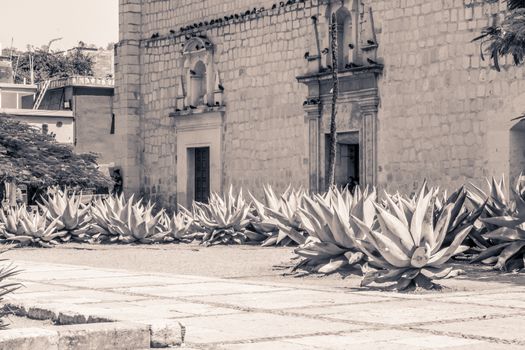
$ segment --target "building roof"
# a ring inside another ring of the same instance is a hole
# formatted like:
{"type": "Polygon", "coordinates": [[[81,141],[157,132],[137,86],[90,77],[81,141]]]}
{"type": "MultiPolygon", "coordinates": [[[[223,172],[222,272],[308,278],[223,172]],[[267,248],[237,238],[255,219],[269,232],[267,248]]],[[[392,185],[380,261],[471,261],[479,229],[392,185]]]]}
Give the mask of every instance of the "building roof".
{"type": "Polygon", "coordinates": [[[12,109],[0,108],[0,115],[3,114],[15,116],[39,117],[44,117],[67,118],[74,118],[73,111],[67,110],[43,110],[37,109],[39,110],[29,109],[12,109]]]}
{"type": "Polygon", "coordinates": [[[4,89],[14,91],[21,91],[36,92],[37,88],[37,85],[25,84],[18,84],[12,83],[0,82],[0,89],[4,89]]]}

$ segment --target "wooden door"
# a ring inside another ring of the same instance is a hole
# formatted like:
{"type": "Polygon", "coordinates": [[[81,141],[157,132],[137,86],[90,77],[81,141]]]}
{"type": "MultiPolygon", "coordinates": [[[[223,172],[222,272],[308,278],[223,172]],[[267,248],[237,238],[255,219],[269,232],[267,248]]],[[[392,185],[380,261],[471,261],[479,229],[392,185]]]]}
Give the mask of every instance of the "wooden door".
{"type": "Polygon", "coordinates": [[[203,147],[201,148],[195,148],[195,201],[207,203],[210,193],[210,156],[209,147],[203,147]]]}

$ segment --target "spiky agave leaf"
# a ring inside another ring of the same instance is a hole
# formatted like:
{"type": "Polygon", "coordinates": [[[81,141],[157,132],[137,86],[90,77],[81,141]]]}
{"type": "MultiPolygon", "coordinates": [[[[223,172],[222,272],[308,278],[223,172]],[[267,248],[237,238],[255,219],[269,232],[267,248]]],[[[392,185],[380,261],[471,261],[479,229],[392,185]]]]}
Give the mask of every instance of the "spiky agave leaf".
{"type": "Polygon", "coordinates": [[[304,199],[308,196],[307,192],[301,188],[294,190],[289,186],[280,197],[276,194],[270,185],[264,187],[264,191],[266,203],[264,205],[252,197],[256,210],[259,215],[263,212],[262,220],[253,222],[253,226],[256,232],[267,236],[262,245],[265,246],[277,245],[286,246],[293,244],[301,244],[306,241],[305,232],[298,215],[304,203],[304,199]]]}
{"type": "MultiPolygon", "coordinates": [[[[23,286],[19,283],[7,281],[5,281],[22,272],[13,265],[10,263],[0,267],[0,303],[3,299],[3,297],[13,292],[23,286]]],[[[0,318],[0,329],[3,329],[8,325],[0,318]]],[[[4,253],[10,249],[5,247],[0,250],[0,254],[4,253]]],[[[4,312],[0,312],[0,317],[2,317],[6,314],[4,312]]],[[[0,259],[0,262],[4,262],[8,259],[0,259]]]]}
{"type": "Polygon", "coordinates": [[[160,234],[164,235],[164,240],[168,242],[188,242],[194,239],[189,233],[190,229],[193,223],[193,219],[183,211],[179,211],[179,212],[170,216],[164,212],[159,221],[159,226],[160,234]]]}
{"type": "Polygon", "coordinates": [[[211,194],[209,200],[209,204],[193,202],[193,218],[200,227],[202,240],[202,244],[206,245],[223,244],[243,244],[250,241],[260,242],[265,239],[265,236],[248,230],[247,229],[251,207],[250,203],[245,201],[241,189],[237,195],[234,195],[232,185],[229,190],[223,197],[216,193],[211,194]]]}
{"type": "Polygon", "coordinates": [[[142,199],[135,201],[133,195],[127,200],[122,196],[110,196],[107,198],[96,201],[92,207],[92,216],[96,223],[94,226],[99,232],[99,239],[114,242],[133,243],[135,242],[148,244],[165,242],[165,235],[168,233],[163,233],[159,223],[164,212],[163,209],[155,215],[152,214],[154,207],[152,203],[143,204],[142,199]]]}
{"type": "Polygon", "coordinates": [[[8,209],[6,213],[1,212],[0,216],[2,220],[6,219],[9,224],[5,229],[3,233],[3,237],[2,241],[16,243],[21,246],[32,245],[42,246],[48,248],[58,244],[57,240],[68,234],[63,231],[58,231],[58,226],[59,220],[55,219],[49,223],[46,217],[47,213],[41,214],[38,211],[34,212],[28,212],[25,205],[21,205],[20,207],[8,209]]]}
{"type": "Polygon", "coordinates": [[[47,199],[42,197],[38,204],[42,211],[47,211],[49,222],[59,218],[58,229],[68,232],[67,241],[70,237],[75,241],[86,242],[90,242],[92,238],[88,233],[91,223],[90,206],[82,203],[81,195],[74,193],[68,194],[67,190],[62,190],[57,188],[49,194],[47,199]]]}
{"type": "Polygon", "coordinates": [[[500,185],[493,191],[495,181],[493,178],[489,202],[498,204],[500,210],[494,210],[494,205],[492,205],[481,220],[486,227],[488,232],[483,234],[482,236],[486,243],[484,248],[479,255],[472,260],[472,262],[482,262],[486,264],[493,265],[494,269],[509,271],[514,271],[524,269],[525,249],[525,178],[521,173],[512,191],[512,198],[507,200],[502,192],[506,189],[500,185]]]}
{"type": "Polygon", "coordinates": [[[428,193],[422,189],[415,199],[415,208],[410,221],[402,207],[402,202],[396,203],[392,200],[387,209],[375,204],[379,226],[378,230],[371,228],[358,218],[352,215],[352,218],[360,228],[365,238],[357,241],[361,249],[374,264],[380,268],[378,271],[369,271],[365,276],[361,284],[365,286],[373,282],[380,283],[395,282],[394,289],[401,290],[414,286],[425,288],[432,286],[431,280],[452,277],[458,273],[445,265],[450,258],[466,249],[460,245],[471,229],[471,226],[465,227],[456,236],[450,246],[444,246],[443,243],[451,216],[453,203],[448,204],[439,216],[436,224],[434,224],[435,198],[435,192],[432,188],[428,193]],[[375,250],[370,250],[366,243],[371,244],[375,250]]]}
{"type": "Polygon", "coordinates": [[[344,268],[362,263],[364,255],[358,248],[356,231],[350,220],[350,215],[355,215],[372,227],[373,223],[374,209],[372,203],[375,199],[375,190],[369,194],[367,189],[363,195],[358,189],[353,197],[348,189],[341,190],[332,187],[325,195],[316,195],[314,199],[306,198],[304,207],[300,210],[299,215],[302,223],[309,235],[305,243],[301,244],[294,252],[303,258],[295,268],[301,267],[309,272],[317,272],[323,274],[330,274],[344,268]]]}

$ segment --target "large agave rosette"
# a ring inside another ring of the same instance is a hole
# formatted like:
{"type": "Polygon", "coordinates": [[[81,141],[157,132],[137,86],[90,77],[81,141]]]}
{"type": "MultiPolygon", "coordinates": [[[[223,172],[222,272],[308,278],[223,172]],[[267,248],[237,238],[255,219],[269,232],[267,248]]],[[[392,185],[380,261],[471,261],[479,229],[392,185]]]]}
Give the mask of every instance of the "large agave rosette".
{"type": "Polygon", "coordinates": [[[58,218],[49,223],[46,217],[46,212],[42,215],[38,211],[34,212],[28,212],[25,205],[21,205],[20,207],[8,209],[5,213],[0,208],[0,221],[4,222],[4,227],[1,231],[2,235],[2,241],[16,243],[21,246],[34,245],[49,248],[59,243],[60,238],[65,236],[67,233],[63,231],[56,231],[59,223],[58,218]]]}
{"type": "Polygon", "coordinates": [[[387,196],[388,205],[387,209],[375,204],[379,226],[378,230],[371,228],[354,215],[352,217],[365,236],[364,240],[358,240],[361,250],[367,255],[370,265],[378,268],[378,271],[368,271],[365,275],[361,285],[366,286],[373,282],[378,283],[396,282],[394,289],[401,290],[414,286],[418,287],[429,288],[433,286],[431,280],[453,277],[460,272],[452,267],[445,265],[451,257],[464,251],[469,248],[461,245],[473,226],[464,227],[455,237],[449,246],[445,246],[444,242],[450,223],[454,204],[450,203],[440,213],[435,224],[433,219],[435,211],[433,190],[425,194],[425,185],[415,200],[415,208],[413,212],[405,209],[387,196]],[[372,245],[374,249],[369,249],[368,243],[372,245]]]}
{"type": "Polygon", "coordinates": [[[117,197],[111,196],[107,198],[97,200],[92,207],[92,216],[96,223],[94,227],[99,230],[98,239],[113,242],[133,243],[134,242],[147,244],[164,242],[164,234],[160,231],[159,222],[164,212],[162,210],[154,216],[152,213],[154,205],[150,203],[143,205],[141,200],[135,201],[133,195],[126,201],[123,195],[117,197]]]}
{"type": "Polygon", "coordinates": [[[507,200],[504,194],[505,190],[504,180],[497,182],[493,179],[491,183],[489,203],[485,216],[481,220],[485,225],[489,232],[483,234],[485,246],[481,253],[471,262],[476,262],[480,261],[486,264],[493,265],[494,269],[509,271],[518,271],[524,268],[525,252],[525,177],[521,174],[518,179],[515,187],[512,191],[513,198],[507,200]]]}
{"type": "Polygon", "coordinates": [[[74,241],[87,242],[91,242],[91,237],[88,233],[91,223],[90,206],[82,204],[82,195],[74,193],[70,195],[65,191],[58,189],[48,195],[47,199],[41,197],[41,203],[37,203],[41,210],[47,212],[48,221],[53,221],[58,218],[58,230],[66,231],[67,235],[62,238],[63,241],[68,241],[71,237],[74,241]]]}
{"type": "Polygon", "coordinates": [[[304,202],[304,198],[308,197],[306,192],[302,189],[294,190],[289,186],[281,196],[276,195],[271,186],[264,186],[265,204],[259,202],[255,197],[250,194],[255,208],[256,216],[252,218],[251,225],[257,233],[264,235],[268,237],[263,241],[262,246],[272,246],[276,245],[287,246],[293,244],[301,244],[305,242],[305,236],[304,229],[301,225],[301,221],[299,217],[299,212],[303,206],[304,202]]]}
{"type": "Polygon", "coordinates": [[[356,241],[359,237],[359,231],[350,220],[350,215],[356,216],[368,227],[372,227],[374,223],[375,210],[373,204],[376,198],[375,189],[370,192],[366,189],[363,194],[358,187],[353,196],[348,189],[341,191],[333,187],[325,196],[317,195],[314,199],[306,198],[304,207],[299,214],[302,223],[309,235],[305,243],[300,245],[294,252],[303,258],[295,268],[301,267],[306,270],[323,274],[330,274],[347,267],[362,263],[364,256],[360,250],[359,245],[356,241]]]}
{"type": "Polygon", "coordinates": [[[204,203],[193,203],[193,218],[200,228],[197,233],[201,235],[202,244],[206,245],[225,244],[243,244],[250,241],[255,242],[260,242],[265,239],[265,236],[247,229],[249,222],[249,213],[251,208],[250,204],[244,200],[241,189],[238,195],[234,196],[232,186],[229,191],[223,198],[216,193],[211,194],[208,204],[204,203]]]}

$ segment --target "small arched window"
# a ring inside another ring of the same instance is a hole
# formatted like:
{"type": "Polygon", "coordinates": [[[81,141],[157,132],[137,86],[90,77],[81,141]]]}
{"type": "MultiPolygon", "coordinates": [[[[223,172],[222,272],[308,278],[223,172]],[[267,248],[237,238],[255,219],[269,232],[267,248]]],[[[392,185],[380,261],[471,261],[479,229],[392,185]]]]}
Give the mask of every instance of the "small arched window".
{"type": "Polygon", "coordinates": [[[195,106],[202,105],[207,102],[205,97],[207,94],[207,74],[206,65],[202,61],[198,61],[190,72],[191,100],[191,104],[195,106]]]}
{"type": "Polygon", "coordinates": [[[344,69],[347,63],[351,62],[353,59],[351,46],[356,45],[352,41],[352,20],[351,13],[344,7],[342,7],[336,11],[337,32],[338,50],[338,63],[339,69],[344,69]]]}

